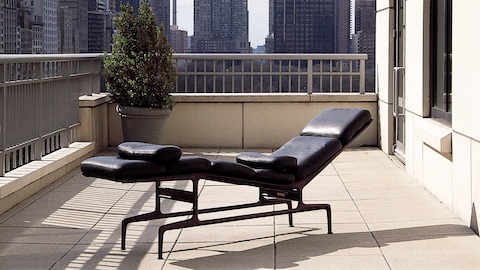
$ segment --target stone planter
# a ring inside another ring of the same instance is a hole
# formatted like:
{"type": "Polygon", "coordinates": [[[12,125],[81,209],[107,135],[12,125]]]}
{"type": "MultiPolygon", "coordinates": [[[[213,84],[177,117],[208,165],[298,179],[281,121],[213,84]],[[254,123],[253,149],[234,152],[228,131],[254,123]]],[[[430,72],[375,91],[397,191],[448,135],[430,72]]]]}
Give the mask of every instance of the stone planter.
{"type": "Polygon", "coordinates": [[[161,144],[161,140],[164,132],[164,127],[171,110],[167,109],[133,107],[129,107],[118,105],[116,109],[122,120],[122,126],[124,141],[136,141],[157,144],[161,144]]]}

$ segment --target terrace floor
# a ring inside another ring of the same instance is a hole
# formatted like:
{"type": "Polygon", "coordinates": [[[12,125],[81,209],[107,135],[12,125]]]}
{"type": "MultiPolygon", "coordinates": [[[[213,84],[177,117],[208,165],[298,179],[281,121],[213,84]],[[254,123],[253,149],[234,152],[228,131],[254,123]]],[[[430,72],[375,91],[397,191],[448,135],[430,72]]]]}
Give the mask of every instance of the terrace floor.
{"type": "MultiPolygon", "coordinates": [[[[402,168],[379,150],[372,148],[360,148],[345,151],[306,187],[305,199],[312,202],[324,202],[332,204],[333,228],[334,234],[327,235],[325,211],[306,212],[294,215],[294,228],[289,227],[286,216],[264,218],[170,231],[165,234],[164,260],[157,260],[157,228],[162,221],[141,222],[129,225],[127,233],[127,251],[120,250],[120,224],[123,217],[154,210],[154,189],[151,183],[122,184],[104,180],[83,177],[78,169],[0,216],[0,269],[291,269],[478,269],[480,262],[480,238],[442,204],[405,174],[402,168]]],[[[251,202],[257,199],[256,189],[206,181],[201,186],[200,206],[223,205],[236,202],[251,202]]],[[[240,150],[222,149],[188,149],[187,154],[202,155],[212,159],[233,160],[240,150]]],[[[164,201],[162,209],[185,210],[189,205],[164,201]]],[[[172,183],[177,187],[188,187],[186,180],[172,183]]],[[[101,154],[115,154],[111,149],[101,154]]]]}

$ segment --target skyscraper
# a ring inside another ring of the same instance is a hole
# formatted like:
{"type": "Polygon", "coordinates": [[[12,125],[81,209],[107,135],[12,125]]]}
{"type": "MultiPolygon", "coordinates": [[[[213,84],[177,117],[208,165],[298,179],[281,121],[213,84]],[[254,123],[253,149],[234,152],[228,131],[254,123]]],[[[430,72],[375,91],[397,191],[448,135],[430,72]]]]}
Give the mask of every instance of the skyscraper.
{"type": "Polygon", "coordinates": [[[353,37],[353,48],[352,52],[357,53],[365,53],[368,55],[368,59],[366,62],[366,69],[373,69],[375,66],[375,26],[376,22],[375,17],[376,10],[375,9],[375,0],[356,0],[355,5],[355,33],[353,37]]]}
{"type": "Polygon", "coordinates": [[[139,0],[116,0],[116,7],[117,13],[120,12],[122,3],[123,4],[130,4],[133,8],[134,14],[138,14],[139,2],[139,0]]]}
{"type": "Polygon", "coordinates": [[[336,34],[335,53],[350,53],[350,0],[337,0],[336,11],[336,34]]]}
{"type": "Polygon", "coordinates": [[[335,16],[337,10],[336,7],[337,0],[305,0],[301,1],[289,0],[273,0],[273,25],[274,47],[273,51],[276,53],[334,53],[336,37],[335,32],[336,20],[335,16]]]}
{"type": "Polygon", "coordinates": [[[195,47],[195,52],[204,53],[251,53],[250,44],[248,38],[248,13],[247,0],[232,0],[228,1],[220,0],[194,0],[194,25],[195,47]]]}
{"type": "Polygon", "coordinates": [[[80,52],[81,53],[88,52],[88,0],[59,0],[59,6],[66,6],[71,10],[72,14],[72,19],[73,29],[75,29],[74,36],[74,45],[76,53],[80,52]]]}
{"type": "Polygon", "coordinates": [[[17,33],[16,29],[17,23],[17,19],[16,0],[0,0],[0,22],[1,26],[0,39],[0,53],[17,53],[17,33]]]}
{"type": "Polygon", "coordinates": [[[43,35],[44,41],[44,53],[53,54],[58,53],[58,33],[57,20],[58,0],[43,0],[43,5],[44,37],[43,35]]]}
{"type": "Polygon", "coordinates": [[[170,0],[150,0],[150,3],[153,11],[156,15],[156,19],[158,27],[159,26],[163,25],[164,32],[168,39],[171,40],[170,27],[170,0]]]}

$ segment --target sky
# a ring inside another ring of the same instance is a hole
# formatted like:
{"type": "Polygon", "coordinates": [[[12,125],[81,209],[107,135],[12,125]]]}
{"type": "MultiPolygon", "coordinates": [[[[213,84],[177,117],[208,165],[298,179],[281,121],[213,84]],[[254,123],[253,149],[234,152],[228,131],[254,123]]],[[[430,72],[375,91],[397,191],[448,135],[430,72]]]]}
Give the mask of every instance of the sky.
{"type": "MultiPolygon", "coordinates": [[[[268,9],[268,0],[248,0],[249,20],[249,39],[251,43],[251,47],[255,48],[259,45],[264,45],[265,41],[265,38],[268,34],[268,18],[269,14],[268,9]]],[[[193,0],[177,0],[177,22],[179,29],[188,31],[188,35],[193,35],[193,0]]]]}

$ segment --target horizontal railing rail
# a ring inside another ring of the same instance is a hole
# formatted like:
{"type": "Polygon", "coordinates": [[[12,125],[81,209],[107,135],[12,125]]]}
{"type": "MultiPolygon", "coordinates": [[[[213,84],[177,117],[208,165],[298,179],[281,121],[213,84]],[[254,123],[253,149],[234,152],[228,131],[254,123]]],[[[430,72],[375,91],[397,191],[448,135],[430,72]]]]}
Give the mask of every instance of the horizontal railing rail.
{"type": "Polygon", "coordinates": [[[365,62],[367,58],[367,54],[174,54],[173,58],[177,69],[177,81],[175,92],[180,93],[320,93],[365,93],[365,62]]]}
{"type": "Polygon", "coordinates": [[[79,124],[79,96],[100,91],[100,72],[103,60],[100,54],[73,54],[71,55],[0,55],[0,176],[12,170],[59,149],[67,146],[72,142],[76,140],[77,128],[79,124]]]}

